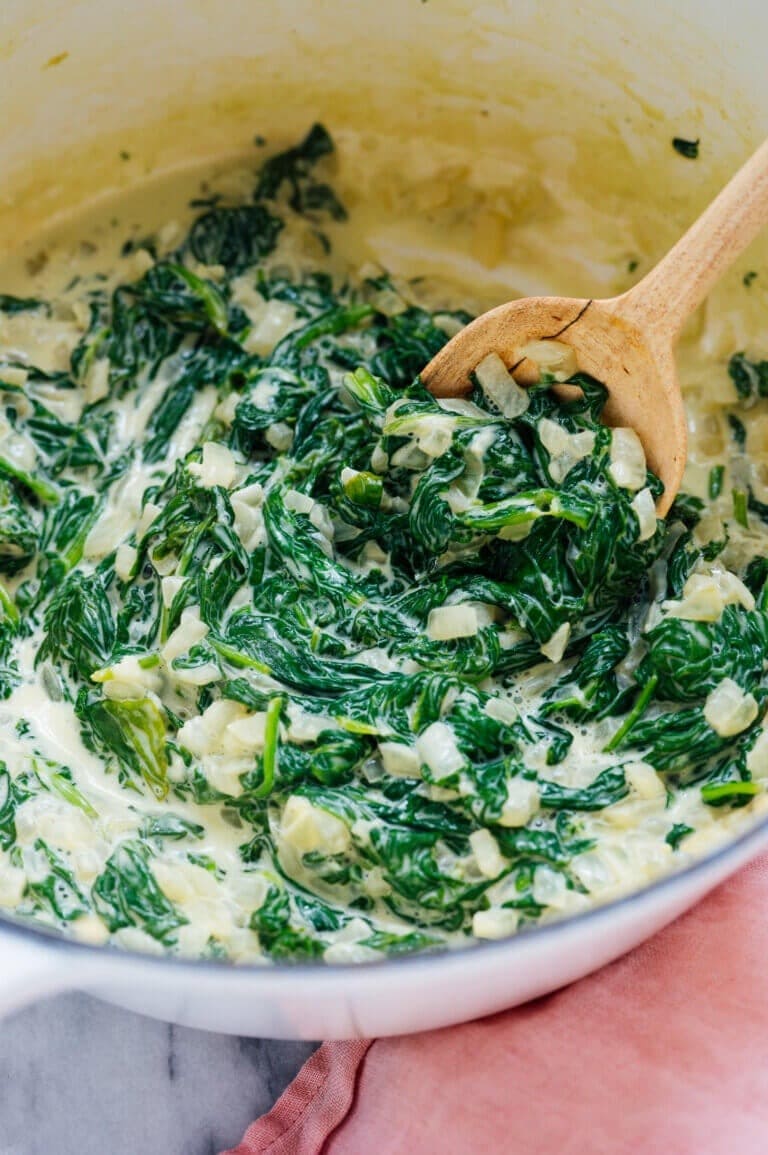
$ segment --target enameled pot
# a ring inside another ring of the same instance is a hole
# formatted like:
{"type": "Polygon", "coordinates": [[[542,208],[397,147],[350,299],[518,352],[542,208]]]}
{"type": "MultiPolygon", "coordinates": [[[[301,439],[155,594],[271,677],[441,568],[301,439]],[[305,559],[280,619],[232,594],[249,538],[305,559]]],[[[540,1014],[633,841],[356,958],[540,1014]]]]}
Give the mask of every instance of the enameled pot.
{"type": "MultiPolygon", "coordinates": [[[[764,66],[768,8],[759,0],[664,0],[652,6],[637,0],[493,0],[485,5],[455,0],[261,0],[171,0],[163,5],[141,0],[4,0],[0,41],[0,247],[13,244],[72,204],[128,186],[152,172],[244,150],[256,130],[295,135],[317,118],[334,127],[428,141],[447,132],[479,153],[499,148],[518,125],[555,147],[572,135],[590,136],[593,165],[609,166],[628,150],[641,157],[651,132],[680,130],[705,142],[697,181],[669,204],[683,225],[768,128],[768,86],[764,66]]],[[[506,1008],[564,985],[621,955],[679,915],[768,845],[768,821],[764,820],[709,857],[626,898],[563,922],[455,954],[407,958],[356,966],[230,966],[133,955],[64,941],[44,931],[0,920],[0,1012],[54,991],[81,989],[126,1007],[178,1023],[237,1034],[306,1039],[394,1034],[441,1026],[506,1008]]],[[[665,181],[648,179],[635,195],[660,196],[665,181]]]]}

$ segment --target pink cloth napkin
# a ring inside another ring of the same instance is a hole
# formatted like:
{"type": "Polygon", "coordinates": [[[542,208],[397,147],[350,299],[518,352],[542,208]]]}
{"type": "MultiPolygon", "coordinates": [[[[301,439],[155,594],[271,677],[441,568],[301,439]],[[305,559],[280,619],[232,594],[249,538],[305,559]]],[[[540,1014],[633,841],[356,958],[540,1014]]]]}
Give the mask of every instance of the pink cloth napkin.
{"type": "Polygon", "coordinates": [[[698,907],[631,954],[570,987],[522,1007],[465,1025],[411,1037],[323,1044],[270,1112],[250,1127],[240,1145],[223,1155],[414,1155],[518,1155],[764,1155],[768,1150],[768,857],[756,862],[710,895],[698,907]]]}

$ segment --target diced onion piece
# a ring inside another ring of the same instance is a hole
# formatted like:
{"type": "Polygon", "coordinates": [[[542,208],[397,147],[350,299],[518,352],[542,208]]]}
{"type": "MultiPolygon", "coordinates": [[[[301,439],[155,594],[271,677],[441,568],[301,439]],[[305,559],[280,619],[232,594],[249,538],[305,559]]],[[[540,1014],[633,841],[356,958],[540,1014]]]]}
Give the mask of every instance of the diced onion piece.
{"type": "Polygon", "coordinates": [[[289,701],[287,706],[288,726],[288,737],[290,741],[298,744],[316,742],[323,730],[329,729],[332,724],[326,715],[309,714],[293,703],[289,701]]]}
{"type": "Polygon", "coordinates": [[[281,828],[284,839],[297,851],[301,854],[316,852],[332,855],[343,853],[349,848],[351,841],[349,829],[344,822],[324,809],[315,806],[303,796],[293,795],[288,798],[282,813],[281,828]]]}
{"type": "Polygon", "coordinates": [[[498,408],[502,415],[510,419],[516,418],[526,412],[531,401],[527,391],[519,386],[509,372],[500,356],[496,353],[490,353],[475,367],[474,376],[486,397],[498,408]]]}
{"type": "Polygon", "coordinates": [[[758,705],[753,695],[745,692],[730,678],[725,678],[709,693],[704,706],[704,717],[715,732],[722,737],[730,737],[742,732],[754,722],[758,715],[758,705]]]}
{"type": "Polygon", "coordinates": [[[515,352],[519,358],[527,358],[535,364],[541,373],[551,376],[558,381],[565,381],[572,377],[577,370],[576,354],[572,347],[562,342],[550,339],[532,340],[515,352]]]}
{"type": "Polygon", "coordinates": [[[666,791],[665,785],[653,767],[648,763],[640,761],[627,763],[623,767],[626,781],[634,793],[644,800],[650,800],[654,798],[665,797],[666,791]]]}
{"type": "Polygon", "coordinates": [[[417,778],[421,776],[421,760],[415,748],[399,742],[389,742],[385,741],[379,743],[379,753],[385,771],[393,777],[417,778]]]}
{"type": "Polygon", "coordinates": [[[473,497],[477,496],[485,469],[485,458],[488,451],[494,443],[499,435],[499,429],[493,425],[486,425],[474,434],[465,449],[464,453],[467,469],[462,479],[464,487],[473,497]]]}
{"type": "Polygon", "coordinates": [[[711,575],[695,574],[685,584],[682,600],[665,602],[662,606],[669,616],[691,621],[713,622],[719,620],[725,605],[721,589],[711,575]]]}
{"type": "Polygon", "coordinates": [[[370,299],[371,305],[375,308],[377,312],[389,317],[393,317],[405,312],[408,308],[408,303],[393,287],[386,287],[373,294],[370,299]]]}
{"type": "Polygon", "coordinates": [[[326,538],[332,542],[334,535],[333,523],[327,510],[323,504],[319,502],[315,502],[309,514],[310,523],[326,538]]]}
{"type": "Polygon", "coordinates": [[[734,574],[727,570],[716,568],[712,574],[721,592],[725,605],[738,604],[749,610],[753,610],[755,606],[755,600],[754,596],[745,584],[734,574]]]}
{"type": "Polygon", "coordinates": [[[27,877],[24,870],[14,867],[5,859],[0,870],[0,904],[6,908],[13,908],[20,903],[27,885],[27,877]]]}
{"type": "Polygon", "coordinates": [[[237,490],[233,496],[238,500],[254,508],[260,507],[263,503],[264,497],[264,489],[260,482],[254,482],[237,490]]]}
{"type": "Polygon", "coordinates": [[[299,491],[293,489],[289,489],[285,492],[284,499],[284,505],[287,510],[308,515],[311,511],[314,504],[313,498],[299,491]]]}
{"type": "Polygon", "coordinates": [[[223,745],[226,752],[239,753],[259,752],[264,749],[267,717],[267,711],[260,711],[237,719],[227,725],[224,734],[223,745]]]}
{"type": "Polygon", "coordinates": [[[244,788],[241,778],[253,766],[241,758],[235,758],[231,754],[217,754],[204,757],[204,770],[205,778],[210,787],[223,794],[233,797],[239,797],[243,792],[244,788]]]}
{"type": "Polygon", "coordinates": [[[236,495],[232,498],[231,504],[234,517],[233,527],[241,543],[247,551],[252,552],[261,541],[262,537],[263,519],[258,509],[238,499],[236,495]]]}
{"type": "Polygon", "coordinates": [[[510,699],[503,697],[493,697],[486,702],[484,708],[484,713],[495,720],[507,725],[511,725],[517,720],[518,714],[518,710],[510,699]]]}
{"type": "Polygon", "coordinates": [[[373,961],[381,958],[381,953],[375,949],[360,942],[336,941],[324,949],[322,956],[324,962],[333,965],[353,965],[369,961],[373,961]]]}
{"type": "Polygon", "coordinates": [[[196,616],[185,611],[180,623],[168,638],[161,651],[161,655],[164,661],[169,664],[176,658],[187,652],[196,644],[204,639],[209,631],[209,627],[196,616]]]}
{"type": "Polygon", "coordinates": [[[277,300],[271,300],[263,310],[255,326],[248,334],[243,345],[248,353],[255,353],[261,356],[269,354],[281,339],[296,326],[297,320],[296,311],[289,303],[277,300]]]}
{"type": "Polygon", "coordinates": [[[481,601],[473,601],[471,604],[475,611],[478,623],[478,628],[481,629],[501,621],[503,618],[503,612],[495,604],[481,601]]]}
{"type": "Polygon", "coordinates": [[[263,504],[264,492],[261,483],[253,483],[233,492],[231,498],[231,503],[234,516],[234,529],[245,549],[251,552],[262,542],[264,535],[263,518],[261,508],[263,504]]]}
{"type": "Polygon", "coordinates": [[[77,941],[87,943],[91,945],[102,945],[108,940],[110,932],[105,923],[95,914],[86,914],[76,918],[71,927],[72,934],[77,941]]]}
{"type": "Polygon", "coordinates": [[[504,651],[511,650],[527,639],[527,635],[522,630],[516,629],[507,624],[503,632],[499,634],[498,638],[500,647],[504,651]]]}
{"type": "Polygon", "coordinates": [[[638,492],[630,504],[638,520],[639,528],[638,541],[642,542],[651,538],[656,530],[656,512],[654,499],[650,489],[646,487],[638,492]]]}
{"type": "Polygon", "coordinates": [[[415,431],[418,449],[431,458],[438,458],[448,451],[451,446],[456,425],[456,419],[451,416],[442,417],[436,416],[430,416],[419,423],[415,431]]]}
{"type": "Polygon", "coordinates": [[[215,662],[206,662],[201,664],[186,668],[174,668],[173,673],[176,680],[188,685],[203,686],[211,684],[221,678],[221,672],[215,662]]]}
{"type": "Polygon", "coordinates": [[[389,562],[389,556],[375,540],[369,540],[364,547],[361,556],[365,562],[378,566],[386,566],[389,562]]]}
{"type": "Polygon", "coordinates": [[[162,578],[161,583],[161,592],[163,604],[166,608],[170,608],[178,592],[184,584],[184,578],[175,576],[167,576],[162,578]]]}
{"type": "Polygon", "coordinates": [[[118,700],[143,698],[148,692],[158,693],[162,686],[162,680],[156,666],[143,666],[135,654],[123,658],[112,665],[95,671],[91,676],[91,680],[102,685],[105,697],[118,700]]]}
{"type": "Polygon", "coordinates": [[[571,624],[567,622],[561,625],[553,634],[547,642],[540,647],[540,652],[553,663],[561,661],[566,649],[571,633],[571,624]]]}
{"type": "Polygon", "coordinates": [[[518,927],[519,915],[515,909],[495,908],[490,910],[478,911],[473,915],[472,926],[472,932],[475,938],[494,940],[506,938],[513,934],[518,927]]]}
{"type": "Polygon", "coordinates": [[[422,763],[427,766],[433,779],[440,781],[456,773],[464,767],[465,759],[458,747],[454,733],[450,726],[443,722],[437,721],[428,726],[416,740],[416,749],[422,763]]]}
{"type": "Polygon", "coordinates": [[[513,778],[507,784],[507,798],[502,808],[502,813],[498,820],[500,825],[506,827],[519,827],[524,826],[539,808],[539,791],[536,783],[522,778],[513,778]]]}
{"type": "Polygon", "coordinates": [[[172,902],[185,903],[193,901],[199,897],[217,898],[218,894],[218,884],[212,874],[196,863],[177,861],[172,862],[157,860],[153,866],[153,872],[162,891],[172,902]]]}
{"type": "Polygon", "coordinates": [[[560,484],[575,465],[594,451],[596,437],[593,431],[585,430],[571,435],[560,423],[544,417],[538,425],[539,440],[550,455],[549,471],[555,483],[560,484]]]}
{"type": "MultiPolygon", "coordinates": [[[[439,397],[435,399],[440,408],[455,415],[476,418],[487,420],[487,411],[463,397],[439,397]]],[[[480,432],[494,434],[494,428],[490,427],[480,432]]]]}
{"type": "Polygon", "coordinates": [[[25,436],[15,433],[10,433],[4,438],[3,447],[3,456],[10,458],[17,467],[27,471],[34,471],[36,460],[36,452],[33,443],[25,436]]]}
{"type": "Polygon", "coordinates": [[[499,849],[497,841],[487,829],[479,829],[471,834],[469,838],[470,846],[481,874],[488,878],[496,878],[504,870],[506,863],[499,849]]]}
{"type": "Polygon", "coordinates": [[[479,625],[477,612],[474,606],[470,604],[460,604],[434,608],[430,611],[427,626],[427,634],[431,641],[444,641],[477,635],[479,625]]]}
{"type": "Polygon", "coordinates": [[[190,263],[190,271],[199,277],[218,282],[225,278],[227,271],[225,266],[219,263],[206,263],[193,260],[190,263]]]}
{"type": "Polygon", "coordinates": [[[136,527],[136,540],[140,541],[144,536],[161,511],[160,507],[149,500],[143,507],[139,521],[136,527]]]}
{"type": "Polygon", "coordinates": [[[264,313],[268,303],[266,298],[262,296],[256,288],[251,278],[244,274],[233,279],[230,284],[231,303],[238,306],[245,312],[252,324],[256,325],[264,313]]]}
{"type": "Polygon", "coordinates": [[[23,388],[26,384],[29,376],[29,371],[23,367],[8,365],[0,365],[0,381],[13,386],[18,386],[23,388]]]}
{"type": "Polygon", "coordinates": [[[371,470],[380,474],[386,472],[389,464],[389,455],[383,449],[380,443],[377,443],[371,454],[371,470]]]}
{"type": "Polygon", "coordinates": [[[594,849],[573,857],[570,866],[571,871],[588,892],[610,889],[617,882],[617,874],[614,858],[606,848],[603,854],[594,849]]]}
{"type": "Polygon", "coordinates": [[[391,893],[391,885],[386,879],[381,867],[373,867],[365,870],[364,881],[365,888],[368,894],[375,898],[383,897],[391,893]]]}
{"type": "Polygon", "coordinates": [[[670,616],[692,621],[718,621],[726,605],[738,604],[749,610],[754,609],[755,599],[751,592],[737,576],[726,570],[716,569],[709,574],[693,574],[685,583],[682,600],[665,602],[663,608],[670,616]]]}
{"type": "Polygon", "coordinates": [[[640,439],[633,429],[625,427],[613,428],[611,438],[609,475],[617,486],[631,490],[639,490],[645,486],[647,473],[646,456],[640,439]]]}
{"type": "Polygon", "coordinates": [[[289,449],[293,441],[294,432],[289,424],[282,422],[275,422],[268,427],[265,433],[265,440],[275,449],[279,452],[284,452],[289,449]]]}
{"type": "Polygon", "coordinates": [[[753,778],[768,778],[768,731],[764,728],[760,732],[755,743],[747,755],[746,760],[746,767],[753,778]]]}
{"type": "Polygon", "coordinates": [[[198,477],[201,484],[204,488],[222,487],[228,489],[234,484],[236,476],[236,464],[234,456],[226,446],[217,442],[207,442],[203,445],[201,462],[192,464],[188,467],[191,474],[198,477]]]}
{"type": "Polygon", "coordinates": [[[90,560],[102,559],[115,550],[127,535],[133,526],[135,515],[128,504],[122,502],[107,507],[88,533],[83,546],[83,556],[90,560]]]}
{"type": "Polygon", "coordinates": [[[565,877],[561,873],[546,866],[536,866],[532,890],[534,901],[544,906],[556,908],[561,907],[567,902],[567,889],[565,877]]]}
{"type": "Polygon", "coordinates": [[[92,404],[107,397],[109,392],[109,377],[110,363],[108,358],[101,357],[95,359],[89,367],[85,377],[84,390],[86,404],[92,404]]]}
{"type": "Polygon", "coordinates": [[[127,581],[130,577],[138,555],[137,551],[134,547],[127,543],[122,543],[118,548],[115,555],[114,569],[118,577],[123,581],[127,581]]]}
{"type": "Polygon", "coordinates": [[[557,455],[563,453],[568,444],[570,433],[558,422],[545,417],[538,424],[537,429],[541,443],[550,455],[557,455]]]}
{"type": "Polygon", "coordinates": [[[247,712],[242,704],[226,699],[222,699],[212,703],[203,713],[186,721],[179,731],[177,737],[180,744],[196,756],[201,757],[205,755],[224,752],[224,734],[229,724],[237,719],[245,716],[247,712]]]}
{"type": "Polygon", "coordinates": [[[271,411],[274,407],[274,403],[278,395],[280,387],[279,380],[268,377],[257,379],[256,384],[252,387],[247,395],[250,402],[257,408],[266,412],[271,411]]]}
{"type": "Polygon", "coordinates": [[[391,465],[416,472],[420,472],[426,469],[430,462],[430,456],[423,452],[417,442],[409,440],[392,454],[391,465]]]}

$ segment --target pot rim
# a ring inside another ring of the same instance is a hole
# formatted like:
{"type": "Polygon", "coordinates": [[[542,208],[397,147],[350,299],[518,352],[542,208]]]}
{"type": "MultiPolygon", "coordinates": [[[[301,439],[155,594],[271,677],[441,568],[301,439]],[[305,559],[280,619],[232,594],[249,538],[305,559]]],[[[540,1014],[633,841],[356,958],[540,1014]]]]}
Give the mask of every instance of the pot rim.
{"type": "MultiPolygon", "coordinates": [[[[637,890],[606,903],[559,920],[531,927],[503,939],[478,941],[465,947],[432,952],[420,951],[356,963],[291,963],[285,962],[245,963],[144,952],[114,946],[88,943],[69,938],[52,928],[32,923],[0,912],[0,938],[7,935],[49,949],[71,952],[83,960],[107,957],[120,962],[143,963],[155,968],[164,968],[167,974],[180,971],[200,974],[235,977],[257,975],[283,984],[296,977],[303,983],[309,979],[330,982],[344,975],[348,982],[385,971],[389,974],[396,970],[413,972],[427,967],[433,972],[444,971],[480,956],[489,962],[493,952],[498,959],[536,943],[552,939],[604,921],[618,911],[627,911],[704,874],[714,865],[725,863],[754,847],[753,858],[768,832],[768,814],[709,854],[676,871],[663,875],[637,890]]],[[[743,865],[751,859],[748,853],[743,865]]]]}

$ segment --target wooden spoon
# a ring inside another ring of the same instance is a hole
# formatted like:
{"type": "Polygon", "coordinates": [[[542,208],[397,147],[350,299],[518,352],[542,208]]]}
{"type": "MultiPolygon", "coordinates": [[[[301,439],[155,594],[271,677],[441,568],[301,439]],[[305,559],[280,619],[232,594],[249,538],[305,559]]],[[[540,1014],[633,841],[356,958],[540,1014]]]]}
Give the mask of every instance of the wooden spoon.
{"type": "Polygon", "coordinates": [[[768,144],[766,140],[659,264],[629,291],[617,297],[602,300],[549,297],[524,298],[506,303],[478,317],[450,340],[421,373],[422,382],[438,397],[460,396],[470,391],[472,370],[491,352],[499,355],[520,385],[536,382],[539,369],[519,351],[531,340],[554,339],[573,347],[578,368],[604,382],[610,392],[603,418],[611,426],[631,426],[639,436],[650,468],[663,480],[665,491],[658,503],[658,513],[665,515],[680,487],[686,459],[686,418],[673,352],[681,327],[726,270],[768,222],[768,144]]]}

